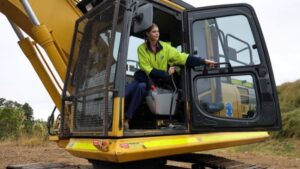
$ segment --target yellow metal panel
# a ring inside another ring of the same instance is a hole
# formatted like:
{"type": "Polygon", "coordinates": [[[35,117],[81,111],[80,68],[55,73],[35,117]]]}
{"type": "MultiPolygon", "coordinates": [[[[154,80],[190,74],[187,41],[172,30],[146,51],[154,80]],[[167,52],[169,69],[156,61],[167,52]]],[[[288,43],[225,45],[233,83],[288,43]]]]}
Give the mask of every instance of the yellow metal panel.
{"type": "Polygon", "coordinates": [[[61,139],[57,136],[59,135],[55,135],[53,136],[49,136],[48,139],[50,141],[56,142],[59,147],[62,148],[66,148],[67,144],[68,146],[69,140],[70,139],[61,139]]]}
{"type": "MultiPolygon", "coordinates": [[[[120,97],[115,97],[113,103],[113,112],[112,131],[108,133],[110,137],[111,136],[123,136],[123,129],[124,129],[123,125],[121,129],[120,130],[119,124],[120,118],[123,118],[124,116],[124,98],[122,98],[122,107],[121,107],[120,107],[120,103],[121,99],[120,97]],[[120,108],[121,108],[121,109],[120,111],[120,108]],[[121,112],[121,115],[120,113],[121,112]]],[[[122,119],[122,124],[124,124],[124,119],[122,119]]]]}
{"type": "Polygon", "coordinates": [[[68,145],[68,146],[78,150],[89,151],[98,151],[98,150],[94,145],[85,143],[86,142],[74,142],[68,145]]]}
{"type": "Polygon", "coordinates": [[[161,2],[173,8],[177,9],[181,11],[183,11],[185,8],[175,3],[168,0],[160,0],[161,2]]]}
{"type": "Polygon", "coordinates": [[[143,146],[144,145],[147,148],[159,147],[164,146],[169,146],[182,145],[187,144],[194,143],[198,142],[197,138],[193,137],[189,137],[187,138],[179,138],[175,140],[173,139],[167,139],[153,140],[144,142],[143,146]]]}
{"type": "Polygon", "coordinates": [[[205,134],[187,135],[171,136],[167,136],[144,138],[132,139],[122,143],[121,146],[117,146],[118,149],[116,153],[119,162],[124,162],[129,161],[146,159],[159,157],[172,155],[181,154],[192,152],[202,151],[220,148],[234,146],[261,141],[267,138],[268,136],[267,132],[238,132],[234,133],[215,133],[205,134]],[[168,139],[172,140],[169,145],[157,145],[157,147],[146,147],[144,144],[150,141],[165,140],[163,139],[168,139]],[[182,138],[194,140],[191,142],[186,142],[176,143],[177,140],[184,139],[182,138]],[[125,146],[127,142],[128,146],[125,146]],[[140,144],[142,146],[136,146],[140,144]]]}
{"type": "Polygon", "coordinates": [[[53,31],[53,33],[64,51],[65,52],[69,55],[76,20],[82,15],[79,15],[78,11],[74,10],[74,6],[71,5],[68,0],[31,0],[29,1],[31,5],[41,23],[47,25],[48,28],[53,31]]]}
{"type": "Polygon", "coordinates": [[[4,14],[8,19],[12,21],[17,25],[30,36],[32,37],[32,34],[31,29],[33,25],[32,24],[25,13],[24,14],[24,9],[23,9],[19,0],[15,0],[11,1],[7,0],[0,0],[0,12],[4,14]]]}
{"type": "Polygon", "coordinates": [[[258,142],[265,140],[269,136],[267,132],[226,132],[222,133],[215,133],[201,134],[187,135],[165,136],[147,137],[111,139],[96,139],[96,145],[95,143],[95,139],[72,139],[66,148],[67,151],[74,155],[79,157],[99,160],[103,160],[115,162],[126,162],[160,157],[172,155],[181,154],[192,152],[202,151],[233,146],[258,142]],[[105,146],[102,146],[97,143],[106,142],[105,146]]]}
{"type": "Polygon", "coordinates": [[[57,141],[57,145],[61,148],[66,148],[67,144],[68,146],[69,140],[70,139],[65,139],[57,141]]]}
{"type": "Polygon", "coordinates": [[[70,139],[70,140],[67,146],[66,145],[66,150],[72,154],[72,155],[88,159],[94,159],[106,161],[117,161],[115,154],[115,141],[110,141],[110,143],[108,151],[102,151],[95,145],[95,141],[101,142],[103,140],[97,139],[70,139]]]}
{"type": "Polygon", "coordinates": [[[65,80],[66,72],[66,65],[64,61],[63,60],[63,56],[61,56],[55,45],[54,41],[49,31],[46,26],[47,25],[41,25],[37,26],[34,26],[32,29],[33,35],[37,42],[38,43],[44,48],[54,66],[57,71],[59,75],[63,82],[65,80]]]}
{"type": "MultiPolygon", "coordinates": [[[[234,110],[233,113],[233,118],[244,118],[242,117],[241,108],[241,100],[239,92],[236,86],[230,84],[224,83],[222,83],[222,92],[223,100],[226,102],[225,105],[228,101],[229,102],[232,104],[234,110]]],[[[224,110],[222,110],[220,116],[222,117],[226,117],[226,111],[224,110]]]]}
{"type": "Polygon", "coordinates": [[[56,135],[54,136],[49,136],[48,139],[50,141],[59,141],[59,137],[56,135]]]}
{"type": "MultiPolygon", "coordinates": [[[[35,14],[40,22],[45,25],[35,27],[28,18],[19,0],[0,0],[0,10],[8,19],[16,24],[32,38],[44,48],[53,64],[59,75],[63,81],[65,77],[67,57],[69,57],[70,48],[76,20],[82,15],[73,5],[69,0],[29,0],[35,14]],[[52,30],[50,32],[48,28],[52,30]]],[[[61,109],[61,105],[60,96],[53,85],[47,72],[46,72],[38,59],[31,61],[33,66],[47,90],[49,94],[54,101],[55,105],[61,109]]],[[[27,50],[27,58],[30,54],[30,50],[33,51],[28,46],[22,48],[25,54],[27,50]]],[[[25,44],[24,42],[23,47],[30,43],[25,44]]],[[[21,41],[20,45],[23,43],[21,41]]]]}
{"type": "Polygon", "coordinates": [[[36,72],[41,80],[46,89],[59,111],[61,111],[61,105],[62,105],[61,101],[61,97],[58,91],[53,82],[48,75],[46,71],[38,57],[38,55],[32,43],[29,38],[26,38],[19,41],[19,44],[22,50],[27,57],[34,68],[36,72]]]}
{"type": "MultiPolygon", "coordinates": [[[[76,21],[81,15],[68,0],[28,0],[31,5],[40,22],[41,23],[47,25],[48,28],[53,31],[53,35],[54,34],[58,43],[66,54],[68,56],[70,51],[72,38],[76,21]]],[[[28,35],[32,37],[31,29],[33,25],[32,25],[24,11],[24,10],[19,0],[0,0],[0,11],[27,33],[28,35]]]]}

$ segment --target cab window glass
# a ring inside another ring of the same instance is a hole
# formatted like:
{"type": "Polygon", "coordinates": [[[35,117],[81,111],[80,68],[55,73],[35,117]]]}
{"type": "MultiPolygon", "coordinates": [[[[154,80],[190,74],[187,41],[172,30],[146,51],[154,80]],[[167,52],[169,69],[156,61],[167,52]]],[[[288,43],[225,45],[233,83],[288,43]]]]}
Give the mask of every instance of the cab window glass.
{"type": "MultiPolygon", "coordinates": [[[[74,68],[73,74],[71,79],[71,83],[74,88],[73,93],[72,93],[76,101],[74,113],[74,127],[77,130],[100,130],[103,125],[104,109],[105,105],[104,101],[105,91],[103,90],[105,86],[105,79],[109,71],[109,87],[113,88],[115,79],[116,67],[120,44],[121,34],[123,27],[123,17],[125,10],[124,6],[119,9],[119,16],[116,25],[115,37],[113,31],[113,26],[114,4],[110,4],[95,16],[82,20],[79,24],[79,28],[77,34],[81,34],[83,35],[78,37],[81,39],[76,41],[78,49],[75,49],[75,59],[77,59],[76,65],[73,66],[74,68]],[[108,60],[110,56],[110,50],[113,49],[112,54],[112,62],[109,70],[106,70],[108,60]]],[[[112,111],[113,93],[109,91],[108,96],[108,123],[111,123],[112,115],[112,111]]]]}
{"type": "Polygon", "coordinates": [[[128,53],[126,69],[126,74],[129,75],[133,75],[134,73],[138,68],[138,54],[137,52],[138,46],[142,44],[145,40],[141,38],[134,36],[130,36],[129,41],[128,53]]]}
{"type": "MultiPolygon", "coordinates": [[[[129,75],[133,75],[136,70],[138,70],[139,67],[138,62],[138,55],[137,50],[139,46],[145,42],[145,39],[140,38],[135,36],[130,36],[129,41],[128,51],[128,55],[126,67],[126,74],[129,75]]],[[[175,48],[179,51],[182,52],[182,45],[180,44],[175,48]]]]}
{"type": "Polygon", "coordinates": [[[260,61],[256,45],[251,28],[248,21],[246,17],[242,15],[236,15],[234,16],[228,16],[224,17],[207,19],[203,20],[198,20],[193,23],[193,53],[197,56],[211,59],[215,60],[219,62],[226,62],[230,63],[232,67],[240,66],[244,66],[255,65],[260,64],[260,61]]]}
{"type": "Polygon", "coordinates": [[[195,81],[196,89],[197,93],[196,97],[199,106],[202,111],[212,116],[230,118],[245,119],[254,118],[257,113],[257,99],[253,80],[252,76],[248,75],[244,75],[240,76],[230,76],[220,77],[204,78],[200,78],[195,81]]]}

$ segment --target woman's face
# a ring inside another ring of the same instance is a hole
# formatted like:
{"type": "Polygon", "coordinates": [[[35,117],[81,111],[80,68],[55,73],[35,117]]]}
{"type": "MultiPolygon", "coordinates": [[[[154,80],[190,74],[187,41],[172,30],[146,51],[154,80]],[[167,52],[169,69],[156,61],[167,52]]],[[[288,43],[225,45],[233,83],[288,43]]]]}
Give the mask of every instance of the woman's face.
{"type": "Polygon", "coordinates": [[[155,26],[150,30],[151,31],[146,33],[148,38],[148,40],[155,42],[159,40],[159,36],[160,36],[159,30],[157,26],[155,26]]]}

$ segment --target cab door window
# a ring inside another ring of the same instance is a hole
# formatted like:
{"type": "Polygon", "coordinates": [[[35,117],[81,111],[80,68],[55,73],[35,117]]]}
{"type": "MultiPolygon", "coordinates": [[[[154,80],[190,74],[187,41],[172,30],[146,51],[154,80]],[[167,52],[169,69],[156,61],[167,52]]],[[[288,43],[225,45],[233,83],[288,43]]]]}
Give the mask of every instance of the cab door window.
{"type": "Polygon", "coordinates": [[[233,67],[240,66],[259,65],[260,61],[256,45],[251,28],[246,17],[242,15],[234,15],[236,16],[231,16],[209,19],[202,20],[198,20],[193,23],[193,33],[194,37],[193,44],[194,52],[197,56],[206,57],[216,60],[219,62],[229,62],[233,67]]]}
{"type": "Polygon", "coordinates": [[[196,98],[200,109],[208,115],[213,116],[225,118],[244,119],[254,118],[257,113],[257,98],[254,84],[253,77],[248,75],[243,75],[239,76],[229,76],[219,77],[199,78],[195,81],[196,83],[196,98]]]}
{"type": "MultiPolygon", "coordinates": [[[[260,64],[260,61],[258,53],[250,26],[246,17],[242,15],[237,15],[233,16],[229,16],[217,18],[201,20],[198,20],[193,23],[193,29],[194,37],[193,44],[194,52],[198,56],[208,56],[209,59],[215,60],[221,63],[228,63],[230,67],[247,66],[260,64]]],[[[244,118],[253,118],[257,112],[256,107],[257,98],[256,96],[254,80],[250,74],[235,76],[230,75],[219,77],[199,78],[195,81],[197,94],[197,98],[200,108],[209,115],[220,117],[243,119],[244,118]]],[[[226,67],[226,64],[225,64],[219,67],[226,67]]]]}

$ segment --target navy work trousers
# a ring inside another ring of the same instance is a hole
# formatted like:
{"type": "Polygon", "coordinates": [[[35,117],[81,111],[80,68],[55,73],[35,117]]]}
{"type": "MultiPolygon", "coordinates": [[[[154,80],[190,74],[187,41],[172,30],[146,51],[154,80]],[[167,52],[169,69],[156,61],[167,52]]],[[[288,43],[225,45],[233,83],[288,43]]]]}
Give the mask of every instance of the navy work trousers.
{"type": "Polygon", "coordinates": [[[146,83],[144,82],[139,82],[136,80],[134,80],[134,81],[126,86],[125,91],[125,101],[126,105],[125,112],[125,118],[130,119],[132,118],[144,98],[146,94],[146,83]]]}

